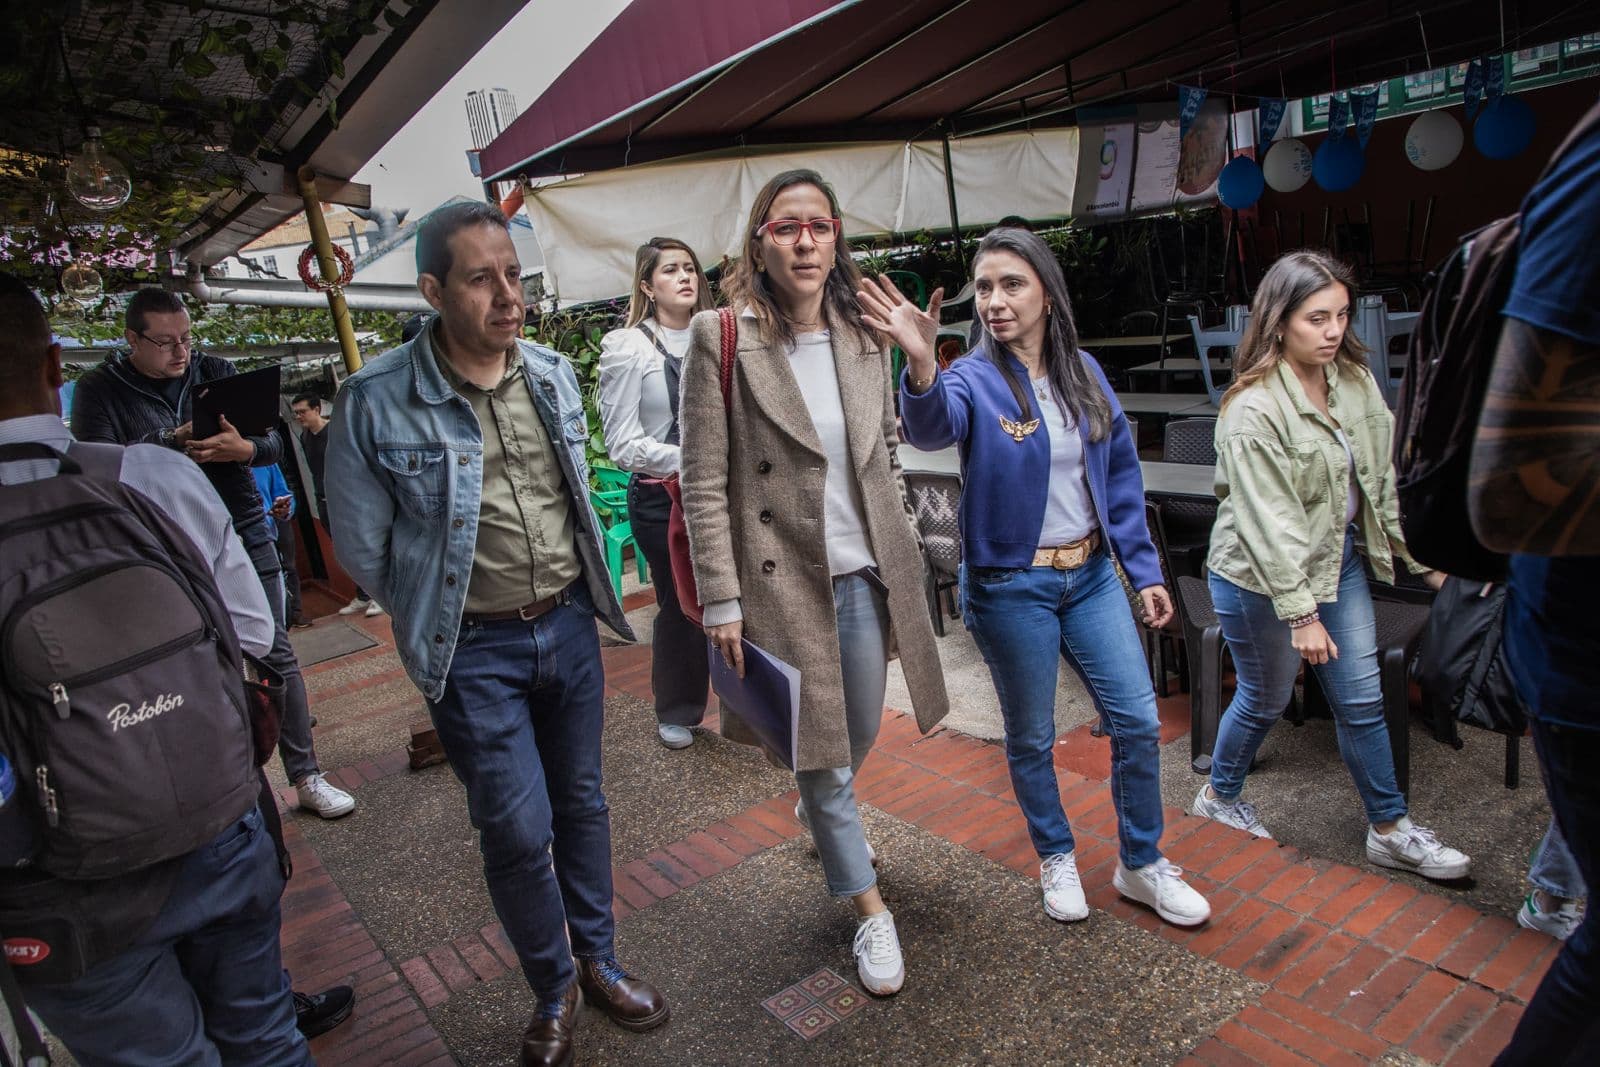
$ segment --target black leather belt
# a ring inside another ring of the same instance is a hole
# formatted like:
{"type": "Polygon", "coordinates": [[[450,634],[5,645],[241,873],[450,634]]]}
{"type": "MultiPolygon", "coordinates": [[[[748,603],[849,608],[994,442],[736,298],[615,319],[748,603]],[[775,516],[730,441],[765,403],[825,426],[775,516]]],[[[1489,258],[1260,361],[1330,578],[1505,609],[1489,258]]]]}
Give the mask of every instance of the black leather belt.
{"type": "Polygon", "coordinates": [[[558,606],[571,601],[573,588],[581,578],[556,594],[529,603],[519,608],[498,612],[464,613],[461,622],[477,624],[492,622],[520,621],[527,622],[532,621],[546,614],[558,606]]]}

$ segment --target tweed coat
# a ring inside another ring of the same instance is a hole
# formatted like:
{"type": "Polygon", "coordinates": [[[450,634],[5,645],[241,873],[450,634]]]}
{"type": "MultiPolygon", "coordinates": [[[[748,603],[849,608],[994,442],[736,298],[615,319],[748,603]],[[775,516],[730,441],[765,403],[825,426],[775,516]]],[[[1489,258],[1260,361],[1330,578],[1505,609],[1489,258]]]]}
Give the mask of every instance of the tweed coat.
{"type": "MultiPolygon", "coordinates": [[[[786,354],[761,339],[753,315],[738,316],[738,342],[729,409],[725,412],[720,387],[720,327],[716,311],[696,314],[684,363],[680,402],[682,498],[698,590],[704,604],[740,597],[746,638],[801,670],[801,702],[797,771],[845,767],[851,763],[835,610],[824,534],[826,457],[786,354]]],[[[923,566],[895,450],[897,437],[888,354],[875,345],[862,346],[842,322],[829,318],[851,459],[861,492],[871,548],[886,586],[892,628],[920,730],[928,732],[949,711],[945,682],[923,590],[923,566]]]]}

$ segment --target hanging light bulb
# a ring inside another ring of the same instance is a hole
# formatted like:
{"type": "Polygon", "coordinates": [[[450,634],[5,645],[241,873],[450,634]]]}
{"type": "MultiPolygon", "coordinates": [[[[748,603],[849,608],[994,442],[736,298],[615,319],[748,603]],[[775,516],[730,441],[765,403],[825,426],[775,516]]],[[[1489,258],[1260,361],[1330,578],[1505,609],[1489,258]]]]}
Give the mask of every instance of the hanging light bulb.
{"type": "Polygon", "coordinates": [[[80,258],[68,266],[63,272],[61,278],[61,286],[64,294],[81,305],[88,305],[100,299],[104,292],[104,284],[100,274],[87,259],[80,258]]]}
{"type": "Polygon", "coordinates": [[[68,163],[66,178],[67,187],[77,201],[94,211],[109,211],[120,207],[129,200],[131,193],[131,178],[122,163],[106,151],[101,139],[101,131],[96,127],[88,127],[83,147],[68,163]]]}

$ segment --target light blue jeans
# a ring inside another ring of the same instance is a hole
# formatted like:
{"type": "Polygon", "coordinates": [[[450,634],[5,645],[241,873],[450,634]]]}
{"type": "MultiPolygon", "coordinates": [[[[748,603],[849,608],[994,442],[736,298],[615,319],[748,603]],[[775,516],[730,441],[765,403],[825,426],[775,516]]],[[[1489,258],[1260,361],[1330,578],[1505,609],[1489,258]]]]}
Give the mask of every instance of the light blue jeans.
{"type": "Polygon", "coordinates": [[[885,598],[860,575],[843,575],[832,579],[841,659],[847,728],[851,752],[851,766],[796,772],[800,798],[831,894],[841,898],[854,897],[874,887],[876,880],[853,790],[853,778],[872,749],[881,724],[886,683],[889,617],[885,598]]]}
{"type": "MultiPolygon", "coordinates": [[[[1338,658],[1313,668],[1332,709],[1339,747],[1372,825],[1394,820],[1408,813],[1405,798],[1398,790],[1384,714],[1373,607],[1367,581],[1352,531],[1347,531],[1337,601],[1317,604],[1321,621],[1338,650],[1338,658]]],[[[1236,668],[1237,682],[1235,696],[1223,715],[1214,749],[1210,780],[1213,791],[1223,800],[1237,800],[1258,748],[1289,703],[1302,658],[1292,645],[1289,625],[1276,617],[1269,597],[1241,588],[1212,572],[1208,582],[1215,609],[1236,668]]]]}
{"type": "Polygon", "coordinates": [[[1581,900],[1587,896],[1587,889],[1582,875],[1553,817],[1530,865],[1528,877],[1530,884],[1552,896],[1570,900],[1581,900]]]}
{"type": "Polygon", "coordinates": [[[1093,699],[1110,739],[1112,800],[1118,816],[1119,856],[1128,869],[1143,867],[1159,859],[1163,820],[1159,778],[1159,727],[1156,704],[1141,642],[1123,586],[1103,549],[1076,571],[1039,567],[1008,569],[963,567],[963,595],[967,625],[990,670],[1003,714],[1008,769],[1035,851],[1042,857],[1075,851],[1075,843],[1061,800],[1052,753],[1056,737],[1055,707],[1058,664],[1062,657],[1080,677],[1093,699]]]}

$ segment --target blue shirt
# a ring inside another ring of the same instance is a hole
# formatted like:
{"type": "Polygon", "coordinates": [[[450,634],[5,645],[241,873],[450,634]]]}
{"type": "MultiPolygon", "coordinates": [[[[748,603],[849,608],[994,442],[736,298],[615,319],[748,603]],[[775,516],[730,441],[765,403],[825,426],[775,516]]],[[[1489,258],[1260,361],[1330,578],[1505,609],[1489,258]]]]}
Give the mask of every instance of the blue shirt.
{"type": "Polygon", "coordinates": [[[290,516],[294,513],[295,507],[293,495],[278,464],[272,464],[268,466],[250,468],[262,500],[268,531],[274,540],[277,535],[277,525],[271,511],[275,498],[286,496],[290,498],[290,516]]]}
{"type": "MultiPolygon", "coordinates": [[[[1511,292],[1503,313],[1542,330],[1576,339],[1589,360],[1600,359],[1600,210],[1600,130],[1575,145],[1549,175],[1533,187],[1523,205],[1521,244],[1511,292]]],[[[1545,722],[1600,729],[1600,642],[1593,625],[1594,598],[1600,589],[1600,557],[1512,556],[1504,633],[1509,663],[1519,691],[1533,713],[1545,722]]]]}

